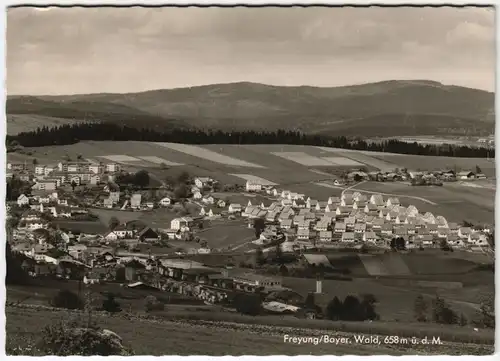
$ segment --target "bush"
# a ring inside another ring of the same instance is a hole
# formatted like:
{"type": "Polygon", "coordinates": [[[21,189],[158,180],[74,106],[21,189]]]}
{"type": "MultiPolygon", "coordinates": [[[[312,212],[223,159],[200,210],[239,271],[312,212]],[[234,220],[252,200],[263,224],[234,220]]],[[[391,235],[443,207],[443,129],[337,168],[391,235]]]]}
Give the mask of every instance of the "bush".
{"type": "Polygon", "coordinates": [[[91,356],[96,355],[103,356],[120,355],[125,356],[131,354],[123,346],[120,336],[108,330],[103,330],[94,326],[78,327],[77,323],[68,323],[62,322],[54,325],[46,326],[42,332],[42,336],[40,341],[37,346],[40,352],[46,355],[65,356],[77,355],[82,356],[91,356]]]}
{"type": "Polygon", "coordinates": [[[122,310],[120,304],[115,300],[115,296],[113,294],[109,294],[107,298],[107,299],[104,300],[102,305],[103,309],[104,310],[108,312],[115,313],[119,312],[122,310]]]}
{"type": "Polygon", "coordinates": [[[56,295],[55,295],[51,301],[51,304],[53,307],[71,309],[84,309],[84,303],[82,299],[76,294],[68,290],[62,290],[56,295]]]}
{"type": "Polygon", "coordinates": [[[433,307],[432,314],[432,318],[435,323],[444,324],[457,324],[459,320],[457,315],[449,306],[443,299],[438,296],[432,302],[433,307]]]}
{"type": "Polygon", "coordinates": [[[234,305],[237,311],[243,314],[250,315],[254,316],[260,314],[261,310],[261,300],[258,295],[250,294],[238,294],[234,299],[234,305]]]}
{"type": "Polygon", "coordinates": [[[160,302],[155,296],[150,295],[145,298],[145,311],[148,312],[156,311],[160,311],[164,310],[164,303],[160,302]]]}

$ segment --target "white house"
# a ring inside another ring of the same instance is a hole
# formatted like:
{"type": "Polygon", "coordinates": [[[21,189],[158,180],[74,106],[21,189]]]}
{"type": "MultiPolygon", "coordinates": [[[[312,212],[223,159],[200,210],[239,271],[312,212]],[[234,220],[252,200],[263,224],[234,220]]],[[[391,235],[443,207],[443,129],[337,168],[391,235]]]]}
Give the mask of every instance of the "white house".
{"type": "Polygon", "coordinates": [[[370,231],[363,233],[363,240],[364,242],[368,242],[375,243],[377,241],[377,237],[375,233],[371,231],[370,231]]]}
{"type": "Polygon", "coordinates": [[[242,211],[242,207],[241,205],[236,203],[233,203],[229,205],[228,210],[229,213],[235,213],[240,212],[242,211]]]}
{"type": "Polygon", "coordinates": [[[207,197],[203,197],[202,202],[206,204],[214,204],[215,201],[213,196],[205,196],[207,197]]]}
{"type": "Polygon", "coordinates": [[[457,174],[457,178],[461,179],[462,180],[466,180],[475,178],[475,174],[471,171],[462,171],[457,174]]]}
{"type": "Polygon", "coordinates": [[[352,232],[344,232],[342,235],[341,241],[346,243],[350,243],[355,242],[355,234],[352,232]]]}
{"type": "Polygon", "coordinates": [[[119,172],[120,170],[120,165],[116,163],[107,163],[106,166],[106,171],[112,173],[119,172]]]}
{"type": "Polygon", "coordinates": [[[159,204],[162,206],[167,206],[171,205],[171,198],[169,197],[165,197],[163,198],[159,201],[159,204]]]}
{"type": "Polygon", "coordinates": [[[212,179],[208,177],[196,177],[194,181],[195,185],[200,189],[201,189],[204,187],[209,186],[213,183],[213,179],[212,179]]]}
{"type": "Polygon", "coordinates": [[[332,232],[330,231],[320,231],[319,237],[321,242],[331,242],[333,237],[332,236],[332,232]]]}
{"type": "Polygon", "coordinates": [[[395,197],[389,197],[386,203],[387,208],[388,207],[395,206],[399,206],[400,204],[399,199],[395,197]]]}
{"type": "Polygon", "coordinates": [[[30,204],[29,203],[29,199],[25,194],[22,194],[17,198],[17,202],[18,206],[22,206],[30,204]]]}
{"type": "Polygon", "coordinates": [[[381,194],[373,194],[370,198],[369,203],[370,203],[378,207],[378,206],[382,206],[385,205],[383,197],[381,194]]]}
{"type": "Polygon", "coordinates": [[[170,228],[174,230],[178,230],[186,227],[190,227],[193,221],[194,220],[190,217],[183,217],[179,218],[176,218],[171,221],[171,226],[170,228]]]}
{"type": "Polygon", "coordinates": [[[468,238],[472,231],[470,227],[460,227],[458,231],[458,236],[461,238],[468,238]]]}
{"type": "Polygon", "coordinates": [[[202,199],[203,197],[202,193],[199,191],[197,191],[193,193],[193,198],[197,200],[202,199]]]}
{"type": "Polygon", "coordinates": [[[254,181],[248,181],[250,180],[246,181],[245,188],[247,192],[258,192],[262,191],[262,184],[259,183],[254,181]]]}
{"type": "Polygon", "coordinates": [[[217,207],[221,208],[225,208],[226,206],[226,201],[221,199],[220,198],[217,202],[217,207]]]}
{"type": "Polygon", "coordinates": [[[309,240],[311,235],[309,229],[298,229],[297,234],[297,239],[302,240],[309,240]]]}

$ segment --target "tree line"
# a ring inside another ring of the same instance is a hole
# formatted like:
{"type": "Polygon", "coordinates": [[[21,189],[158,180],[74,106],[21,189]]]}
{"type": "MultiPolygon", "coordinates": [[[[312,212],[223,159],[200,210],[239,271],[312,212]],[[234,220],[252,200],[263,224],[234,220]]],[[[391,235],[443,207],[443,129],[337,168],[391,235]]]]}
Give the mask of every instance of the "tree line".
{"type": "Polygon", "coordinates": [[[462,146],[449,144],[435,145],[428,145],[404,142],[393,139],[379,142],[368,142],[364,140],[342,136],[333,136],[313,134],[307,134],[292,130],[262,131],[234,131],[230,132],[174,129],[165,131],[146,128],[139,129],[134,127],[107,123],[78,123],[62,125],[51,128],[45,126],[33,131],[20,133],[16,135],[6,135],[7,150],[15,150],[18,146],[31,147],[39,147],[53,145],[67,145],[89,140],[98,141],[136,141],[169,142],[191,144],[283,144],[320,146],[347,149],[418,155],[463,157],[485,158],[489,157],[494,158],[494,149],[479,147],[462,146]]]}

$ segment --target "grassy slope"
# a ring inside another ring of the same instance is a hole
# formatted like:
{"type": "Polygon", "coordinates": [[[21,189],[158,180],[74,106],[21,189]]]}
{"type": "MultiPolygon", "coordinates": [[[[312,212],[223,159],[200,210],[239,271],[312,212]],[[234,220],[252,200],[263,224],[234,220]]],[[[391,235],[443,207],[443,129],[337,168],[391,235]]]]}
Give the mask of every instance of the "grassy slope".
{"type": "Polygon", "coordinates": [[[345,134],[368,135],[401,135],[434,134],[446,129],[477,129],[492,131],[494,127],[492,112],[495,94],[473,89],[444,85],[434,82],[389,81],[377,83],[333,88],[297,87],[282,87],[251,83],[218,84],[198,87],[151,91],[131,94],[97,94],[50,97],[16,97],[8,99],[7,110],[9,114],[19,113],[40,114],[59,116],[68,112],[82,118],[82,112],[101,114],[106,109],[106,119],[111,119],[113,114],[133,114],[141,117],[141,124],[165,122],[167,118],[179,119],[193,126],[210,129],[217,128],[259,129],[298,128],[310,132],[341,132],[345,134]],[[54,106],[63,102],[60,110],[54,106]]]}
{"type": "MultiPolygon", "coordinates": [[[[315,345],[295,345],[283,342],[284,335],[289,334],[293,336],[319,336],[325,334],[353,338],[353,333],[339,332],[338,330],[369,334],[378,329],[393,329],[391,334],[403,334],[391,324],[375,323],[371,325],[362,323],[352,324],[277,318],[273,317],[249,317],[225,313],[203,312],[196,315],[162,315],[162,320],[154,319],[111,317],[96,314],[92,317],[100,326],[116,332],[123,338],[125,344],[132,347],[137,355],[271,355],[283,354],[288,355],[311,354],[319,355],[332,354],[337,355],[350,354],[359,355],[382,354],[399,355],[408,352],[412,353],[455,354],[461,353],[474,354],[486,354],[494,352],[491,345],[457,344],[447,340],[464,340],[479,342],[492,342],[492,332],[470,335],[465,329],[445,328],[434,325],[417,325],[421,332],[412,332],[411,336],[420,335],[441,336],[444,344],[439,346],[413,347],[409,351],[407,346],[368,346],[356,344],[340,345],[323,344],[315,345]],[[171,320],[180,317],[185,321],[175,321],[171,320]],[[263,326],[267,324],[277,325],[272,327],[263,326]]],[[[79,317],[65,311],[39,310],[23,309],[8,307],[6,321],[7,343],[12,344],[20,344],[22,338],[36,339],[40,333],[40,328],[48,324],[72,317],[79,317]]]]}

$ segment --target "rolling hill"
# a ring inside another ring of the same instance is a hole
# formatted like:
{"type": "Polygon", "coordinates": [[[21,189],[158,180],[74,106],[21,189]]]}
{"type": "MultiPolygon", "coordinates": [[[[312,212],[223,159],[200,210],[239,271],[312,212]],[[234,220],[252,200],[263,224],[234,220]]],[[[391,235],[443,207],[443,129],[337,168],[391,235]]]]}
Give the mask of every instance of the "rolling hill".
{"type": "Polygon", "coordinates": [[[7,100],[7,114],[33,114],[59,118],[88,119],[158,127],[185,126],[206,129],[238,130],[249,129],[297,129],[310,133],[378,136],[456,134],[484,134],[494,132],[494,94],[486,91],[455,86],[449,86],[431,81],[418,80],[414,81],[389,81],[351,86],[324,88],[306,86],[292,87],[275,86],[245,82],[159,90],[125,94],[91,94],[60,96],[10,96],[7,100]]]}

